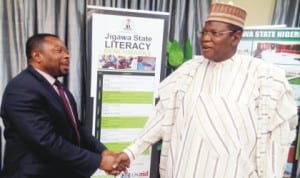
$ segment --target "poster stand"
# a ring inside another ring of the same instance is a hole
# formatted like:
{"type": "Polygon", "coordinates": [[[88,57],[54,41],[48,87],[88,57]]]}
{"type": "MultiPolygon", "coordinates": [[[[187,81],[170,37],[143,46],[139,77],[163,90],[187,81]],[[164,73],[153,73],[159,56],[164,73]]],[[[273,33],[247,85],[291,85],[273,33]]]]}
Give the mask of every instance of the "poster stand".
{"type": "MultiPolygon", "coordinates": [[[[112,151],[119,152],[126,148],[142,130],[145,124],[158,96],[157,88],[160,81],[165,77],[166,55],[166,43],[168,35],[169,13],[134,10],[93,6],[87,6],[87,34],[86,38],[88,42],[87,50],[88,68],[90,72],[89,77],[89,86],[85,89],[89,90],[89,99],[92,103],[88,104],[87,113],[90,112],[91,128],[93,134],[112,151]]],[[[150,161],[157,162],[158,157],[153,155],[154,152],[150,149],[140,156],[131,164],[129,172],[129,177],[153,177],[150,168],[150,161]]],[[[109,177],[102,171],[98,171],[92,178],[109,177]]],[[[122,174],[117,177],[127,177],[122,174]]],[[[156,167],[151,166],[151,170],[156,167]]]]}

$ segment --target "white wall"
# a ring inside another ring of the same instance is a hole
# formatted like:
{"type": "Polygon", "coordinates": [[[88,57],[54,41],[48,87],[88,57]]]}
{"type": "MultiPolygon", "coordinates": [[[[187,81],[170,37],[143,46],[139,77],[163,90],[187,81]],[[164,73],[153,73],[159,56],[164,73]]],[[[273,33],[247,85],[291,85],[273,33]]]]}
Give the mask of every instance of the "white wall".
{"type": "MultiPolygon", "coordinates": [[[[273,11],[275,6],[275,0],[231,0],[233,3],[243,8],[247,11],[247,16],[245,24],[247,26],[255,26],[270,25],[272,20],[273,11]]],[[[225,0],[223,1],[219,0],[219,2],[229,2],[229,0],[225,0]]],[[[212,1],[215,2],[215,0],[212,1]]]]}

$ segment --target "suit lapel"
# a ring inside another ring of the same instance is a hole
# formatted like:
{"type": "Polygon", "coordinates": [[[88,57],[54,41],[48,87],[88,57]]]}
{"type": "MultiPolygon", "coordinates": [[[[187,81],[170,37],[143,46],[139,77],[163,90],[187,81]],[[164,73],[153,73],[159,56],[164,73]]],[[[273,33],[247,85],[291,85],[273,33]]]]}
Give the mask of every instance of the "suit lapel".
{"type": "MultiPolygon", "coordinates": [[[[65,114],[63,115],[68,115],[67,113],[67,109],[66,109],[57,92],[51,84],[39,73],[31,66],[30,65],[27,69],[27,71],[33,75],[49,93],[49,98],[52,102],[56,102],[54,104],[60,107],[58,107],[62,114],[63,113],[65,114]]],[[[74,106],[74,102],[71,98],[70,96],[71,94],[68,89],[64,88],[67,94],[67,96],[70,102],[71,106],[72,109],[76,119],[77,119],[77,113],[75,113],[74,106]]],[[[69,118],[68,117],[68,123],[69,121],[71,125],[72,124],[69,118]]]]}

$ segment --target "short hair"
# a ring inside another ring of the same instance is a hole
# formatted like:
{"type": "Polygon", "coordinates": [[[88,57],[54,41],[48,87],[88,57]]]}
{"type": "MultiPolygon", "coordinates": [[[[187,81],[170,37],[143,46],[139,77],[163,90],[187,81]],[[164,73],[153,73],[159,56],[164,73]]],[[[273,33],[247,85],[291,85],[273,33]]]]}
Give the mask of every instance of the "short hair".
{"type": "Polygon", "coordinates": [[[59,38],[58,36],[54,34],[45,33],[42,33],[38,34],[34,34],[33,36],[29,37],[26,43],[26,56],[28,60],[31,59],[31,52],[36,49],[40,46],[43,41],[44,43],[45,38],[48,37],[52,37],[59,38]]]}

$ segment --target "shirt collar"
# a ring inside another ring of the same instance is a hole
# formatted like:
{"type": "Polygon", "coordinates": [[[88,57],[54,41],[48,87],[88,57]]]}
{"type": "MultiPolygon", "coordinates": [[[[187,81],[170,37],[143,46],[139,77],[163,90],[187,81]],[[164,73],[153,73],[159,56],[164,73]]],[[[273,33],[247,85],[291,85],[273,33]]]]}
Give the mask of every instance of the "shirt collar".
{"type": "Polygon", "coordinates": [[[52,85],[54,85],[54,83],[56,79],[52,77],[52,76],[45,72],[39,69],[32,67],[40,74],[52,85]]]}
{"type": "Polygon", "coordinates": [[[237,55],[238,54],[234,54],[233,56],[227,59],[220,62],[215,62],[211,60],[205,58],[206,60],[212,64],[212,66],[223,66],[228,65],[234,63],[235,59],[236,61],[237,55]]]}

